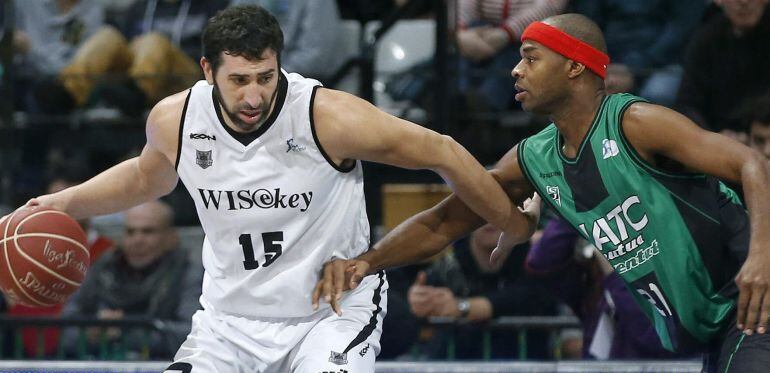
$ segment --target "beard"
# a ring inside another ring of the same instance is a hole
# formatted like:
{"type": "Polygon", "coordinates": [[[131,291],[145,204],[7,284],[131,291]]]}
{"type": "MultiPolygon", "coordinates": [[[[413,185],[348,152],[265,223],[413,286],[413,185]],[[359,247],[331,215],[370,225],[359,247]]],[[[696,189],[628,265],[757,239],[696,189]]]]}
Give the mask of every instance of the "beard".
{"type": "Polygon", "coordinates": [[[278,89],[273,93],[269,102],[264,102],[256,107],[253,107],[246,103],[240,104],[231,109],[224,101],[217,83],[214,82],[213,94],[220,106],[220,107],[235,126],[240,130],[247,133],[255,130],[265,123],[270,114],[270,109],[277,95],[278,89]],[[244,121],[238,114],[243,110],[252,111],[257,110],[260,112],[258,120],[254,123],[244,121]]]}

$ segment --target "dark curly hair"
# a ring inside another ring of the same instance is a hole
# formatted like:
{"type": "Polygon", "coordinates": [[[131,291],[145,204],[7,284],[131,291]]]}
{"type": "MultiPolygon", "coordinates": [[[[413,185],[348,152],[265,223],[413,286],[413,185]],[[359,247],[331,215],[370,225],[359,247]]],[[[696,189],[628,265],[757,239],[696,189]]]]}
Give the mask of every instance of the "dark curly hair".
{"type": "Polygon", "coordinates": [[[259,60],[266,49],[271,49],[276,52],[280,66],[280,55],[283,48],[283,35],[279,23],[273,15],[263,8],[258,6],[247,5],[230,7],[219,12],[210,19],[203,32],[202,40],[203,48],[203,56],[212,64],[212,68],[215,72],[221,63],[221,52],[234,56],[241,56],[251,60],[259,60]]]}

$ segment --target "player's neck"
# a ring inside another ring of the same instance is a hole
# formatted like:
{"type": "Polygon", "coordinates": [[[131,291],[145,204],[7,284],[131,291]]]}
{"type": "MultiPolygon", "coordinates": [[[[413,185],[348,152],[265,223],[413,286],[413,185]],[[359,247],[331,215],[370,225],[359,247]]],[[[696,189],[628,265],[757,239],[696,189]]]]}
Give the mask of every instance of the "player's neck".
{"type": "Polygon", "coordinates": [[[605,90],[597,91],[595,95],[574,95],[563,103],[562,105],[549,116],[552,122],[556,125],[564,139],[564,147],[577,149],[580,145],[591,126],[596,113],[606,95],[605,90]]]}

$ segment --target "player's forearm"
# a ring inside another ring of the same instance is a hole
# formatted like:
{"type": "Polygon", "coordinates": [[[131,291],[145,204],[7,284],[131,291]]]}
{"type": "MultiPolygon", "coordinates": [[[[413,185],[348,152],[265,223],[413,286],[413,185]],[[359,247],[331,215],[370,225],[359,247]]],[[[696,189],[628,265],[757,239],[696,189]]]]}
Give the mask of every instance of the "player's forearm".
{"type": "Polygon", "coordinates": [[[419,263],[439,253],[452,242],[451,238],[438,233],[430,222],[429,212],[425,211],[410,218],[399,225],[378,242],[374,247],[359,258],[368,262],[370,266],[369,273],[375,273],[381,270],[412,264],[419,263]]]}
{"type": "Polygon", "coordinates": [[[66,189],[58,193],[51,195],[52,207],[65,211],[74,218],[78,219],[98,215],[108,214],[121,211],[136,205],[159,197],[170,192],[169,185],[144,174],[139,169],[138,158],[132,158],[112,167],[80,185],[66,189]]]}
{"type": "MultiPolygon", "coordinates": [[[[745,162],[741,170],[741,179],[751,222],[751,240],[755,242],[768,242],[770,239],[770,199],[767,198],[770,193],[770,164],[760,153],[755,153],[749,161],[745,162]]],[[[758,245],[751,245],[751,247],[758,247],[758,245]]]]}
{"type": "Polygon", "coordinates": [[[518,237],[529,237],[528,233],[530,225],[523,213],[517,209],[511,200],[501,187],[499,182],[486,171],[467,150],[453,140],[449,146],[450,152],[446,160],[437,171],[451,186],[455,194],[463,200],[468,207],[491,224],[509,233],[514,234],[518,237]]]}
{"type": "Polygon", "coordinates": [[[512,209],[511,202],[498,183],[462,146],[453,141],[447,145],[449,153],[444,164],[437,171],[451,186],[455,194],[467,204],[474,212],[496,227],[504,229],[512,209]]]}
{"type": "Polygon", "coordinates": [[[422,262],[439,253],[455,240],[466,235],[484,224],[483,220],[468,209],[466,205],[456,197],[452,195],[437,205],[410,218],[400,224],[379,241],[374,247],[358,258],[368,262],[370,266],[369,273],[376,273],[380,270],[422,262]]]}

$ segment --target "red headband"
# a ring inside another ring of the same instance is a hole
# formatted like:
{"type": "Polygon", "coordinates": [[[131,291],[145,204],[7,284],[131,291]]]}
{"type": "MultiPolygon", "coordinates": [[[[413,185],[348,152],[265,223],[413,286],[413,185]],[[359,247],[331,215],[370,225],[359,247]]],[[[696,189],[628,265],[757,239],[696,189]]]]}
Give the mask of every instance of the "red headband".
{"type": "Polygon", "coordinates": [[[541,22],[533,22],[523,32],[521,38],[522,42],[528,39],[537,42],[563,56],[567,58],[583,64],[589,69],[604,79],[606,72],[606,68],[610,61],[608,56],[595,48],[580,40],[556,28],[541,22]]]}

